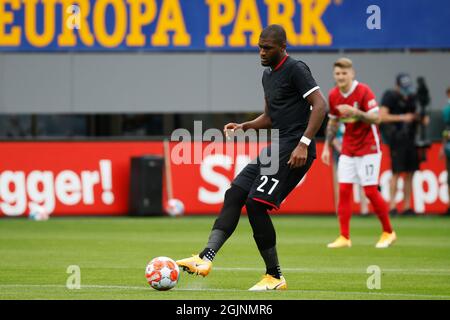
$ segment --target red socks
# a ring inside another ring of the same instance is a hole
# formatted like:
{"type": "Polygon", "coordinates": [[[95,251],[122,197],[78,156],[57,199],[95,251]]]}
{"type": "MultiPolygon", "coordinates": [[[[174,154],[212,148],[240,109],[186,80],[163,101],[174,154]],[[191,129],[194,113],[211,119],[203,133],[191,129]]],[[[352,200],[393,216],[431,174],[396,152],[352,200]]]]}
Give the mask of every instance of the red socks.
{"type": "Polygon", "coordinates": [[[352,200],[353,184],[345,183],[339,183],[339,193],[338,214],[340,226],[340,231],[341,235],[348,239],[349,239],[349,228],[352,211],[352,200]]]}
{"type": "MultiPolygon", "coordinates": [[[[339,183],[339,195],[338,214],[340,226],[340,234],[349,240],[349,234],[350,222],[352,211],[352,200],[353,184],[345,183],[339,183]]],[[[377,186],[365,186],[364,191],[367,197],[373,206],[376,214],[380,221],[384,232],[392,233],[392,229],[389,216],[389,207],[382,197],[380,192],[378,190],[377,186]]]]}
{"type": "Polygon", "coordinates": [[[364,186],[364,190],[367,197],[370,201],[373,206],[376,213],[381,223],[384,232],[392,233],[392,228],[390,223],[389,212],[389,207],[382,197],[380,192],[378,190],[377,186],[364,186]]]}

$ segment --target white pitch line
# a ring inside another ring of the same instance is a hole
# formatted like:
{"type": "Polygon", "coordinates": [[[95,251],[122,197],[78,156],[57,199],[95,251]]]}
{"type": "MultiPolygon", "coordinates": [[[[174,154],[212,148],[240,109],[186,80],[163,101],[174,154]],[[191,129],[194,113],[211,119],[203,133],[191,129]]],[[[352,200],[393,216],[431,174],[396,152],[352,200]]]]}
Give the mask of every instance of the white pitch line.
{"type": "MultiPolygon", "coordinates": [[[[421,294],[399,293],[366,292],[333,291],[321,290],[306,290],[290,289],[286,291],[279,291],[276,293],[282,294],[283,292],[310,293],[338,294],[351,295],[357,295],[388,296],[420,298],[433,298],[450,299],[450,295],[437,295],[421,294]]],[[[85,289],[109,289],[132,290],[137,290],[148,291],[149,287],[126,286],[112,285],[82,285],[80,290],[85,289]]],[[[174,291],[195,291],[218,292],[249,292],[248,290],[242,289],[235,289],[205,288],[175,288],[174,291]]],[[[31,284],[33,285],[19,284],[5,284],[0,286],[0,288],[42,287],[49,288],[63,288],[69,290],[65,285],[53,285],[47,284],[41,285],[31,284]]],[[[78,290],[74,290],[75,293],[78,290]]]]}

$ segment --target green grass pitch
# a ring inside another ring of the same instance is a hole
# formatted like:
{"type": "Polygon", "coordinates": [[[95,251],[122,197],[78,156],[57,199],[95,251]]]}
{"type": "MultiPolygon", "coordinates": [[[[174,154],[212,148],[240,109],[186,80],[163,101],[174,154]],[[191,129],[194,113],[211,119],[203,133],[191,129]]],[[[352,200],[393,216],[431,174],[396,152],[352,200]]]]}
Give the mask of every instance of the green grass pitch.
{"type": "Polygon", "coordinates": [[[400,217],[392,220],[398,236],[398,242],[390,249],[375,249],[374,245],[380,236],[380,225],[375,217],[354,217],[351,223],[353,247],[349,249],[330,250],[325,245],[336,238],[338,229],[336,217],[286,216],[272,216],[277,232],[278,249],[281,266],[288,283],[288,291],[248,293],[247,289],[260,279],[265,269],[254,242],[248,220],[243,216],[236,231],[216,257],[212,271],[207,278],[198,277],[182,272],[177,286],[168,292],[158,292],[147,284],[144,275],[145,266],[150,259],[157,256],[168,256],[174,259],[184,258],[203,249],[215,217],[147,218],[54,218],[44,222],[37,222],[24,219],[0,219],[0,299],[179,299],[183,300],[212,299],[450,299],[450,219],[441,217],[400,217]],[[69,290],[66,286],[69,265],[79,265],[81,272],[81,289],[69,290]],[[367,268],[372,265],[380,266],[381,272],[381,289],[367,289],[367,279],[372,275],[367,273],[367,268]]]}

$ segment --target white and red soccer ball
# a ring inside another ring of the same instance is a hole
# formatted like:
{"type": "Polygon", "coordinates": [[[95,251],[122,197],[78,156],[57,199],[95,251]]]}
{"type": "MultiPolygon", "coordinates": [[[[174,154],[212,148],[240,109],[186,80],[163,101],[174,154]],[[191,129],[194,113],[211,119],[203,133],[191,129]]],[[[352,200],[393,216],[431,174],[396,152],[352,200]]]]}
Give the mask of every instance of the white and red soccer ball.
{"type": "Polygon", "coordinates": [[[167,201],[165,209],[167,213],[171,216],[179,216],[183,215],[184,211],[184,205],[182,201],[178,199],[172,198],[167,201]]]}
{"type": "Polygon", "coordinates": [[[33,203],[34,204],[30,204],[30,208],[29,217],[30,220],[41,221],[45,221],[49,219],[49,213],[44,207],[33,203]]]}
{"type": "Polygon", "coordinates": [[[162,291],[169,290],[173,288],[177,284],[179,277],[180,273],[179,268],[175,261],[170,258],[166,257],[156,257],[149,262],[146,268],[145,274],[147,281],[151,287],[157,290],[162,291]]]}

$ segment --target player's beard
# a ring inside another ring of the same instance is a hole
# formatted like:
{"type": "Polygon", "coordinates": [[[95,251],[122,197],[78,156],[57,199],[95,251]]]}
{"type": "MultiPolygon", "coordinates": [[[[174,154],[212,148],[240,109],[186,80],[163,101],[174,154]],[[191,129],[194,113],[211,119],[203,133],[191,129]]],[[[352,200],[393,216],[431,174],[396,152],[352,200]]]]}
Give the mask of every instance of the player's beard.
{"type": "Polygon", "coordinates": [[[275,68],[281,60],[282,59],[282,55],[280,54],[281,55],[270,58],[266,58],[264,61],[261,57],[261,65],[265,67],[268,67],[275,68]]]}

